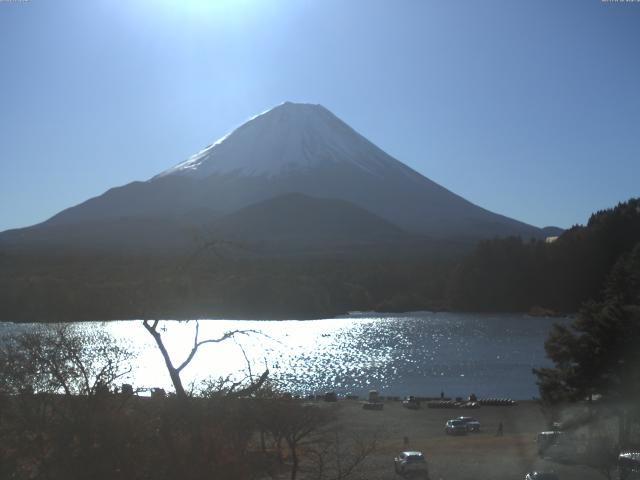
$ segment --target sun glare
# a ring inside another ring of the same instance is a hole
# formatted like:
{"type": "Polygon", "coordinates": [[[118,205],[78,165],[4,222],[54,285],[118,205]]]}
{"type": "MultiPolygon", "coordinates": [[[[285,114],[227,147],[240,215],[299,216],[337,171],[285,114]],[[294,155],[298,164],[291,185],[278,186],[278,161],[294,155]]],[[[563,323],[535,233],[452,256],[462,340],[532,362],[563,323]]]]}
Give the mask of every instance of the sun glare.
{"type": "Polygon", "coordinates": [[[202,16],[219,15],[228,15],[239,11],[247,7],[250,2],[245,0],[155,0],[153,3],[167,13],[175,15],[185,15],[193,18],[197,18],[202,16]]]}

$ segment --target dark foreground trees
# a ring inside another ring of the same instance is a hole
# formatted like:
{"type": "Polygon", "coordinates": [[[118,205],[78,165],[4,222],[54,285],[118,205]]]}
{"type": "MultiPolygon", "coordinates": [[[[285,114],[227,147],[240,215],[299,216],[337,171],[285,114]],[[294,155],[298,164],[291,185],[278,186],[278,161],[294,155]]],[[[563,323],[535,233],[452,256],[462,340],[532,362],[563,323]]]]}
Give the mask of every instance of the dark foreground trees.
{"type": "Polygon", "coordinates": [[[308,403],[285,396],[277,395],[259,399],[256,403],[257,424],[260,434],[262,452],[273,451],[281,463],[286,456],[290,465],[289,476],[291,480],[298,478],[318,480],[341,480],[351,478],[359,478],[361,468],[370,455],[374,453],[377,447],[377,436],[366,436],[357,432],[350,432],[343,428],[338,415],[338,406],[326,404],[308,403]]]}
{"type": "Polygon", "coordinates": [[[548,356],[554,363],[555,367],[536,370],[541,396],[545,405],[556,415],[567,407],[580,407],[581,415],[566,422],[566,427],[571,430],[583,429],[589,439],[585,461],[605,473],[609,472],[617,450],[629,448],[640,448],[640,242],[632,251],[622,255],[611,271],[603,290],[602,301],[586,303],[571,325],[555,325],[545,345],[548,356]],[[618,435],[606,438],[606,432],[612,430],[613,422],[618,435]]]}
{"type": "Polygon", "coordinates": [[[359,470],[376,446],[375,438],[353,435],[341,429],[333,414],[334,405],[307,405],[295,399],[228,398],[224,397],[179,399],[173,396],[155,398],[131,396],[120,394],[108,394],[92,404],[90,410],[82,397],[44,399],[39,395],[24,394],[3,398],[3,411],[0,423],[0,478],[23,480],[35,478],[70,480],[89,478],[99,480],[131,480],[135,479],[182,480],[250,479],[284,477],[323,480],[359,479],[359,470]],[[261,443],[260,431],[265,434],[261,443]]]}
{"type": "Polygon", "coordinates": [[[338,480],[357,477],[358,470],[375,446],[375,439],[351,437],[341,430],[334,414],[335,405],[309,404],[278,393],[265,382],[250,382],[251,391],[244,389],[245,395],[232,395],[244,390],[240,387],[214,388],[199,397],[174,395],[140,398],[126,389],[116,391],[116,383],[126,378],[132,356],[129,351],[113,344],[106,335],[96,343],[80,330],[70,327],[44,327],[33,332],[2,339],[0,349],[0,479],[27,479],[66,480],[84,479],[133,480],[137,479],[174,480],[252,479],[286,475],[295,478],[301,473],[316,480],[338,480]]]}
{"type": "Polygon", "coordinates": [[[111,464],[114,469],[120,468],[120,463],[132,425],[117,414],[123,405],[109,400],[116,383],[127,376],[133,356],[129,350],[114,343],[105,333],[87,332],[68,326],[43,326],[12,337],[1,337],[0,349],[0,478],[74,478],[81,473],[91,476],[111,464]]]}
{"type": "Polygon", "coordinates": [[[552,403],[592,399],[597,395],[600,399],[620,404],[640,399],[640,321],[640,306],[622,305],[616,302],[604,303],[590,303],[585,306],[571,326],[556,325],[546,343],[546,351],[556,366],[551,369],[541,369],[537,371],[542,398],[552,403]]]}

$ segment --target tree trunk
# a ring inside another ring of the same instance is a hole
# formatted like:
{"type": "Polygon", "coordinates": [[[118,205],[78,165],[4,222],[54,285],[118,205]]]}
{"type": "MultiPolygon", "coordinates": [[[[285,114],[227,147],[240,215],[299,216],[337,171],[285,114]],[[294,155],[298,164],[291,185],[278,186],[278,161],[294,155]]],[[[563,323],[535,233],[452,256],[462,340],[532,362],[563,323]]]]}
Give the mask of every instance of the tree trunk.
{"type": "Polygon", "coordinates": [[[618,414],[618,444],[619,448],[626,448],[628,443],[628,428],[627,415],[625,409],[622,407],[618,414]]]}
{"type": "Polygon", "coordinates": [[[292,463],[293,461],[292,467],[290,480],[294,480],[296,479],[298,467],[299,463],[296,449],[295,444],[290,444],[290,449],[292,457],[292,463]]]}
{"type": "Polygon", "coordinates": [[[157,322],[154,322],[154,325],[149,325],[146,320],[142,323],[152,336],[154,339],[163,357],[175,390],[177,398],[186,399],[187,395],[182,383],[178,369],[173,366],[170,357],[162,340],[160,333],[156,330],[157,322]]]}

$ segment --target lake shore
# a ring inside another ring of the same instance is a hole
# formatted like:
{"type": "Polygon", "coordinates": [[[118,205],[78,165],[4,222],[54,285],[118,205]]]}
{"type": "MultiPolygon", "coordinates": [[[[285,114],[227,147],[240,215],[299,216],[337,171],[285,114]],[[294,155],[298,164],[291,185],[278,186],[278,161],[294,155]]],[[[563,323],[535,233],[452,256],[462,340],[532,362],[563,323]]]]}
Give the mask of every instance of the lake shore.
{"type": "MultiPolygon", "coordinates": [[[[424,308],[418,309],[384,309],[361,311],[333,310],[311,311],[300,311],[262,315],[253,311],[215,311],[191,313],[175,312],[171,315],[149,316],[149,320],[157,318],[163,321],[174,321],[179,322],[199,320],[204,321],[217,321],[228,320],[247,321],[310,321],[345,318],[358,318],[362,315],[379,316],[405,316],[414,314],[435,313],[496,315],[514,315],[523,316],[532,320],[538,318],[555,318],[559,319],[570,318],[576,315],[576,312],[563,312],[535,307],[530,309],[509,311],[491,310],[480,310],[476,311],[458,310],[441,305],[435,306],[429,305],[424,308]]],[[[139,315],[131,315],[109,316],[104,317],[96,316],[90,319],[80,318],[42,315],[32,319],[0,318],[0,323],[13,324],[47,324],[70,323],[83,323],[87,322],[102,323],[125,321],[140,321],[144,319],[139,315]]]]}

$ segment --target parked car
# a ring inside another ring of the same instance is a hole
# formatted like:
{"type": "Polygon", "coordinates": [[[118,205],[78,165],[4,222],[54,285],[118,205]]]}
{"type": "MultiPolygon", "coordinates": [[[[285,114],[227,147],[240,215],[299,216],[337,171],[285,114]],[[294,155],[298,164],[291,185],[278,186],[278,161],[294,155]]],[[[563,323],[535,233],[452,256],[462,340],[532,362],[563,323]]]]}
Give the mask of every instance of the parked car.
{"type": "Polygon", "coordinates": [[[324,401],[327,402],[337,402],[337,396],[336,392],[332,391],[331,391],[324,393],[324,401]]]}
{"type": "Polygon", "coordinates": [[[539,456],[562,461],[569,461],[579,456],[584,453],[586,449],[586,445],[577,441],[575,437],[562,431],[547,431],[538,433],[536,441],[538,449],[539,456]]]}
{"type": "Polygon", "coordinates": [[[479,432],[480,430],[480,422],[476,419],[472,417],[460,416],[458,419],[464,423],[465,423],[469,432],[479,432]]]}
{"type": "Polygon", "coordinates": [[[412,409],[419,409],[420,407],[420,402],[417,398],[413,396],[408,396],[410,397],[406,397],[402,402],[402,404],[405,408],[412,409]]]}
{"type": "Polygon", "coordinates": [[[537,433],[536,442],[539,456],[544,456],[547,450],[553,445],[558,445],[563,441],[562,437],[564,437],[564,432],[555,430],[551,431],[545,431],[537,433]]]}
{"type": "Polygon", "coordinates": [[[464,422],[458,419],[451,419],[446,422],[445,429],[445,433],[451,435],[466,435],[468,431],[467,426],[464,422]]]}
{"type": "Polygon", "coordinates": [[[525,476],[525,480],[559,480],[559,478],[557,474],[553,472],[540,472],[534,471],[536,472],[531,472],[526,474],[525,476]]]}
{"type": "Polygon", "coordinates": [[[418,451],[404,451],[395,457],[394,462],[395,473],[404,474],[412,472],[418,472],[427,473],[428,469],[426,460],[422,452],[418,451]]]}
{"type": "Polygon", "coordinates": [[[618,459],[618,471],[620,480],[633,480],[640,479],[640,452],[620,452],[618,459]]]}

